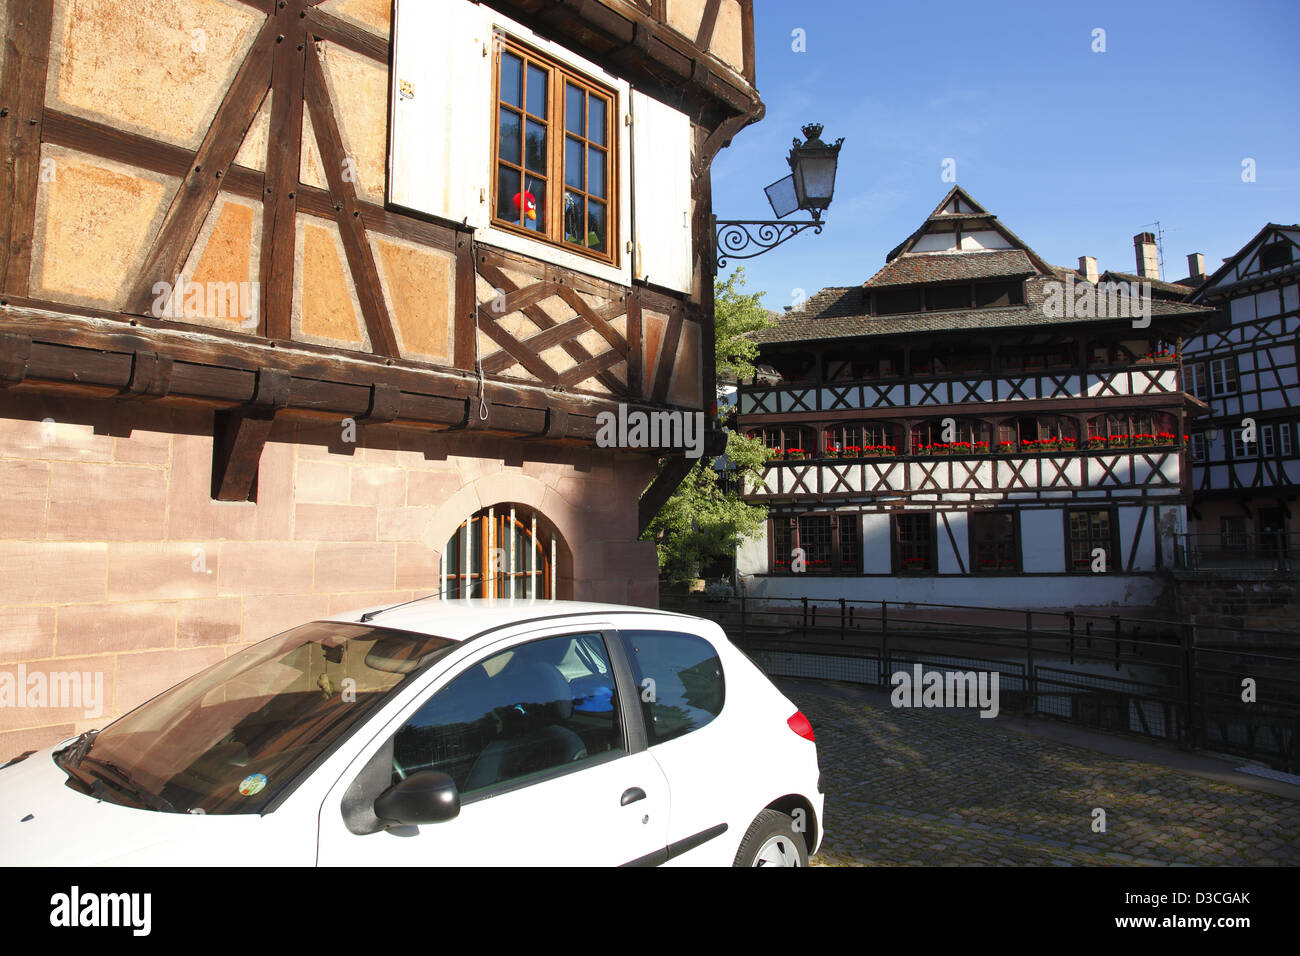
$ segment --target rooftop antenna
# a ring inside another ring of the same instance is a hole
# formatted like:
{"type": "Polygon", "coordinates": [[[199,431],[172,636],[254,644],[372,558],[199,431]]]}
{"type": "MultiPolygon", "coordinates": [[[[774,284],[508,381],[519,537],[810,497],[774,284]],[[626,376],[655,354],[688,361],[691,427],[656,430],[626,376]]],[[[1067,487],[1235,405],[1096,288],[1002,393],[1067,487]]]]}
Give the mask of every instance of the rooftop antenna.
{"type": "Polygon", "coordinates": [[[1164,282],[1164,262],[1163,243],[1164,231],[1159,220],[1157,220],[1152,223],[1144,224],[1141,228],[1145,229],[1154,226],[1155,233],[1157,241],[1158,265],[1158,278],[1164,282]]]}

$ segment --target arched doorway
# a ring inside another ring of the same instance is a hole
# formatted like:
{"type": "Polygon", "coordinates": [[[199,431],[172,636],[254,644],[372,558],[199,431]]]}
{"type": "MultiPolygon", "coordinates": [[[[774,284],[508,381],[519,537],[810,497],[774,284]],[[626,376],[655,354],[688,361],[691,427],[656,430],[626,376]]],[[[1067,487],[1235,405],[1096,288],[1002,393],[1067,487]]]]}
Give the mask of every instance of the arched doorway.
{"type": "Polygon", "coordinates": [[[552,523],[532,508],[515,503],[500,503],[481,510],[463,522],[448,540],[443,551],[441,591],[446,598],[521,598],[554,599],[562,594],[568,577],[563,571],[570,564],[564,543],[552,523]]]}

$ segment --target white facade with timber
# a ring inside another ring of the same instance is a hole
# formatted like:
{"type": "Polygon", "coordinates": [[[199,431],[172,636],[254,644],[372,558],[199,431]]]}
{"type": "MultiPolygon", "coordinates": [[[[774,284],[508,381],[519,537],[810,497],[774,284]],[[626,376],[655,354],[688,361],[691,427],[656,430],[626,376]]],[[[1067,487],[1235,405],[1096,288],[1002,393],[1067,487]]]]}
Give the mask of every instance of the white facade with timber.
{"type": "Polygon", "coordinates": [[[103,722],[248,643],[329,613],[428,595],[552,597],[656,605],[655,547],[637,536],[672,480],[653,485],[659,459],[683,450],[599,448],[597,415],[619,409],[712,411],[713,304],[710,163],[764,109],[755,88],[752,0],[10,0],[0,10],[0,135],[6,148],[0,183],[0,490],[0,668],[104,673],[105,714],[91,723],[79,709],[0,709],[0,760],[103,722]]]}
{"type": "Polygon", "coordinates": [[[1300,334],[1300,225],[1269,224],[1203,282],[1191,300],[1218,310],[1198,335],[1185,342],[1184,361],[1188,390],[1207,403],[1212,411],[1192,431],[1192,490],[1189,549],[1205,563],[1228,563],[1235,554],[1252,562],[1272,554],[1298,556],[1294,505],[1300,478],[1300,385],[1297,369],[1297,339],[1300,334]]]}
{"type": "Polygon", "coordinates": [[[862,285],[825,289],[757,335],[765,382],[740,386],[738,427],[765,439],[773,458],[746,496],[769,506],[766,534],[741,546],[737,566],[750,595],[926,602],[993,607],[1148,607],[1161,599],[1160,568],[1172,564],[1175,533],[1183,529],[1189,488],[1185,441],[1189,420],[1205,408],[1183,392],[1176,343],[1208,317],[1208,310],[1138,292],[1139,300],[1125,302],[1118,290],[1087,282],[1083,272],[1050,265],[964,191],[955,187],[912,235],[891,252],[883,269],[862,285]]]}

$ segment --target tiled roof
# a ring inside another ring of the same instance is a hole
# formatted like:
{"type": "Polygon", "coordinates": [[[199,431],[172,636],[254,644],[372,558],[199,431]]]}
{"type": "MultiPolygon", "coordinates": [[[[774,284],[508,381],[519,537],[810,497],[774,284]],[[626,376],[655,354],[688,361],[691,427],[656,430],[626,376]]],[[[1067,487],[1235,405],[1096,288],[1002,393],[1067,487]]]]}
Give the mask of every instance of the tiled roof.
{"type": "MultiPolygon", "coordinates": [[[[922,333],[1023,327],[1071,325],[1081,323],[1109,323],[1120,321],[1113,317],[1060,317],[1047,315],[1043,308],[1045,279],[1035,278],[1026,282],[1027,302],[1023,305],[990,309],[972,309],[943,312],[926,312],[879,316],[863,314],[822,314],[811,310],[789,314],[776,324],[753,334],[754,340],[761,344],[769,344],[865,337],[882,337],[922,333]]],[[[1209,308],[1156,299],[1151,302],[1153,316],[1181,316],[1199,323],[1214,311],[1209,308]]],[[[813,296],[808,303],[816,302],[819,296],[813,296]]]]}
{"type": "Polygon", "coordinates": [[[1018,250],[940,254],[910,254],[901,256],[888,263],[864,284],[864,288],[878,288],[888,286],[903,286],[998,277],[1014,277],[1031,275],[1037,272],[1025,252],[1018,250]]]}
{"type": "Polygon", "coordinates": [[[1101,281],[1111,280],[1123,282],[1150,283],[1153,291],[1168,293],[1180,296],[1189,296],[1194,289],[1180,283],[1174,283],[1114,270],[1106,270],[1101,277],[1101,281]]]}

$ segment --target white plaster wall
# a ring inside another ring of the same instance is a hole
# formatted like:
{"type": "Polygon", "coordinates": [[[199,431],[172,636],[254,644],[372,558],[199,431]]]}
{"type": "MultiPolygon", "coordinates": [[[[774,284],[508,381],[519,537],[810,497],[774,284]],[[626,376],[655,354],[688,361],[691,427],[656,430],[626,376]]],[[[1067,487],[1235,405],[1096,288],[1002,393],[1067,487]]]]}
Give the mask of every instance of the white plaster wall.
{"type": "Polygon", "coordinates": [[[892,570],[891,541],[891,523],[889,514],[864,514],[861,539],[862,547],[863,572],[869,574],[889,574],[892,570]]]}
{"type": "MultiPolygon", "coordinates": [[[[1148,513],[1146,521],[1142,527],[1132,571],[1150,571],[1155,569],[1155,537],[1156,531],[1154,509],[1148,513]]],[[[1117,556],[1117,562],[1122,562],[1123,568],[1127,570],[1128,557],[1140,518],[1141,507],[1122,507],[1118,509],[1121,546],[1121,554],[1117,556]]]]}
{"type": "Polygon", "coordinates": [[[1049,609],[1082,607],[1151,608],[1157,604],[1163,587],[1161,578],[1151,576],[1123,575],[1081,575],[994,577],[973,576],[953,577],[845,577],[792,575],[788,576],[753,578],[748,582],[747,593],[750,597],[808,598],[829,603],[841,597],[856,600],[947,604],[977,607],[1024,609],[1049,609]]]}
{"type": "Polygon", "coordinates": [[[963,511],[947,514],[947,520],[957,549],[955,554],[948,534],[943,525],[942,515],[936,517],[937,525],[939,571],[946,574],[963,573],[969,555],[968,538],[968,514],[963,511]]]}
{"type": "Polygon", "coordinates": [[[1040,511],[1024,510],[1020,512],[1020,520],[1023,570],[1027,573],[1042,572],[1063,572],[1065,568],[1064,541],[1064,526],[1061,512],[1055,508],[1040,511]]]}

